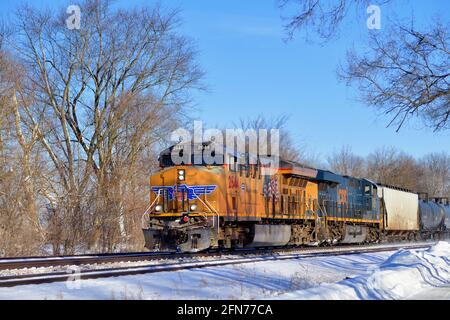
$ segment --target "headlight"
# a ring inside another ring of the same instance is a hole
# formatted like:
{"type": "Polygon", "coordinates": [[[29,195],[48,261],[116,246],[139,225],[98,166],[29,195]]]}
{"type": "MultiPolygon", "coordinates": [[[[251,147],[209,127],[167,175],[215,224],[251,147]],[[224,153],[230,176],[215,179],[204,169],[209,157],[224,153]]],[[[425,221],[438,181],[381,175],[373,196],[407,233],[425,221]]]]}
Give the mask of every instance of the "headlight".
{"type": "Polygon", "coordinates": [[[155,211],[156,212],[161,212],[163,208],[162,205],[156,205],[154,209],[155,211]]]}
{"type": "Polygon", "coordinates": [[[190,211],[197,211],[197,205],[196,204],[192,204],[191,206],[190,204],[190,211]]]}
{"type": "Polygon", "coordinates": [[[185,170],[181,169],[182,170],[178,170],[178,180],[180,181],[184,181],[185,179],[185,170]]]}

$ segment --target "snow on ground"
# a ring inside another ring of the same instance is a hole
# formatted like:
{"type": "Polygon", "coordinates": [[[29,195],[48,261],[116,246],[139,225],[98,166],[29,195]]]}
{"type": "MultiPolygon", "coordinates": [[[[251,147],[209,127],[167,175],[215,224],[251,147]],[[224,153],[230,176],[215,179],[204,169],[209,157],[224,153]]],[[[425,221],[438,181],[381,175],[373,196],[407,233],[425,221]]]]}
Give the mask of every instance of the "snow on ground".
{"type": "Polygon", "coordinates": [[[364,254],[316,257],[276,261],[268,261],[216,267],[110,278],[83,280],[67,283],[58,283],[0,288],[0,299],[312,299],[450,299],[450,243],[441,242],[431,249],[405,250],[364,254]]]}
{"type": "Polygon", "coordinates": [[[429,249],[425,250],[399,250],[382,263],[371,273],[362,275],[331,284],[325,284],[305,290],[291,292],[278,296],[279,299],[450,299],[450,243],[441,241],[429,249]]]}
{"type": "Polygon", "coordinates": [[[313,287],[323,283],[337,282],[348,276],[363,274],[385,260],[390,254],[386,252],[378,253],[338,256],[261,262],[169,272],[88,280],[80,280],[74,283],[57,283],[0,288],[0,299],[152,299],[247,299],[274,298],[281,293],[313,287]]]}

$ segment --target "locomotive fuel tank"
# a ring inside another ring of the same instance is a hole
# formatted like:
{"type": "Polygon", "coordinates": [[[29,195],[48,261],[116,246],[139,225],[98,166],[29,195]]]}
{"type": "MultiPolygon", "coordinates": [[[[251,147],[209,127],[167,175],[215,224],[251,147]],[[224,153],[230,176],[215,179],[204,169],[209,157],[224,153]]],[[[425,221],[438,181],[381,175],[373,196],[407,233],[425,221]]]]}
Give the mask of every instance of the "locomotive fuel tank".
{"type": "Polygon", "coordinates": [[[419,213],[422,229],[422,230],[427,231],[438,231],[442,227],[444,223],[445,215],[444,207],[436,203],[436,202],[424,200],[419,200],[419,213]]]}
{"type": "Polygon", "coordinates": [[[282,246],[286,245],[289,241],[291,236],[291,225],[254,225],[254,234],[253,241],[247,246],[252,247],[275,246],[282,246]]]}

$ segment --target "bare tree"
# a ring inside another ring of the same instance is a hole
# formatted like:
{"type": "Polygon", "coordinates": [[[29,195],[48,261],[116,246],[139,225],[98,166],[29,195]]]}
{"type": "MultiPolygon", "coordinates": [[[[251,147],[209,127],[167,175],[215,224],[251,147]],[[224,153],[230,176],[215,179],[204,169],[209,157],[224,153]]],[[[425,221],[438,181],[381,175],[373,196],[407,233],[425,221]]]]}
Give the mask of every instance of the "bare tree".
{"type": "Polygon", "coordinates": [[[432,153],[425,156],[418,161],[422,169],[422,174],[418,180],[420,191],[427,192],[430,196],[443,197],[450,197],[450,154],[443,152],[439,153],[432,153]]]}
{"type": "Polygon", "coordinates": [[[349,52],[346,66],[341,68],[340,75],[349,84],[355,83],[360,91],[363,102],[383,111],[392,117],[389,125],[393,124],[397,126],[397,132],[407,120],[414,116],[420,116],[425,122],[436,130],[448,129],[450,121],[450,76],[449,25],[436,23],[426,32],[417,31],[414,26],[406,27],[397,25],[383,36],[371,36],[369,53],[360,56],[354,52],[349,52]]]}
{"type": "Polygon", "coordinates": [[[142,166],[142,155],[160,141],[164,140],[170,130],[176,127],[181,110],[190,104],[190,91],[199,87],[203,73],[195,62],[195,49],[188,39],[176,33],[178,11],[164,11],[158,7],[127,10],[113,10],[108,1],[87,0],[82,5],[81,30],[69,30],[65,24],[65,9],[58,14],[25,6],[18,11],[15,21],[15,32],[8,42],[9,47],[21,65],[26,66],[25,80],[20,92],[23,101],[17,118],[28,133],[32,132],[43,149],[56,174],[46,177],[47,186],[42,192],[49,202],[49,225],[58,226],[64,224],[63,234],[55,227],[55,232],[48,236],[55,241],[54,247],[63,246],[67,254],[74,251],[76,244],[92,238],[92,243],[100,242],[101,250],[113,250],[116,244],[127,239],[126,198],[136,187],[129,184],[135,180],[129,178],[137,173],[145,180],[149,166],[142,166]]]}
{"type": "Polygon", "coordinates": [[[347,145],[342,147],[339,151],[334,151],[331,155],[327,157],[327,161],[331,171],[344,175],[352,176],[357,177],[364,177],[365,171],[365,167],[364,158],[361,157],[353,153],[350,146],[347,145]]]}
{"type": "MultiPolygon", "coordinates": [[[[422,118],[426,124],[437,130],[449,129],[450,105],[450,93],[449,84],[450,66],[448,20],[441,22],[433,22],[427,30],[418,30],[412,22],[410,26],[399,22],[391,28],[383,31],[369,34],[369,49],[359,54],[353,50],[349,51],[346,65],[340,68],[339,76],[349,84],[356,84],[361,94],[361,100],[366,104],[374,107],[392,117],[388,125],[396,125],[398,131],[406,121],[415,116],[422,118]]],[[[370,2],[363,0],[344,0],[334,1],[312,0],[278,0],[280,8],[294,7],[295,14],[286,20],[285,28],[289,39],[297,32],[307,32],[311,31],[321,39],[327,41],[337,35],[341,24],[353,8],[357,14],[363,12],[370,2]]],[[[377,4],[379,5],[391,2],[387,0],[377,4]]]]}
{"type": "Polygon", "coordinates": [[[376,150],[367,157],[367,178],[371,179],[376,182],[406,188],[415,191],[419,190],[418,183],[418,177],[421,176],[421,169],[416,160],[411,156],[392,147],[384,147],[376,150]]]}
{"type": "Polygon", "coordinates": [[[3,157],[4,147],[4,142],[3,144],[5,134],[8,130],[9,126],[6,125],[7,118],[8,112],[7,102],[8,100],[7,95],[7,91],[3,84],[6,80],[5,78],[5,74],[7,67],[7,62],[5,58],[5,53],[3,49],[3,42],[4,36],[0,29],[0,84],[2,84],[0,88],[0,153],[3,157]]]}
{"type": "MultiPolygon", "coordinates": [[[[294,13],[285,19],[285,24],[284,26],[288,39],[292,39],[296,32],[304,32],[307,38],[310,31],[316,34],[321,40],[326,41],[337,36],[341,25],[352,9],[358,16],[358,11],[365,14],[367,6],[372,2],[365,0],[339,0],[335,1],[321,0],[278,0],[278,4],[281,9],[286,10],[291,9],[294,13]]],[[[378,1],[378,6],[390,2],[390,0],[378,1]]]]}
{"type": "MultiPolygon", "coordinates": [[[[309,152],[306,146],[294,141],[291,133],[285,128],[288,121],[288,116],[284,115],[280,115],[269,119],[262,115],[259,115],[253,118],[240,119],[239,123],[234,125],[237,128],[245,130],[251,129],[255,130],[264,129],[268,130],[275,129],[279,130],[280,138],[279,145],[280,149],[279,152],[282,159],[299,162],[308,165],[316,165],[317,159],[313,153],[309,152]]],[[[268,138],[270,141],[270,134],[268,138]]]]}
{"type": "Polygon", "coordinates": [[[2,37],[0,37],[0,240],[0,255],[15,255],[36,254],[44,236],[38,213],[38,193],[36,189],[42,166],[40,159],[40,154],[35,145],[36,139],[35,135],[22,126],[20,119],[20,100],[16,95],[16,89],[21,87],[21,68],[2,47],[2,37]]]}

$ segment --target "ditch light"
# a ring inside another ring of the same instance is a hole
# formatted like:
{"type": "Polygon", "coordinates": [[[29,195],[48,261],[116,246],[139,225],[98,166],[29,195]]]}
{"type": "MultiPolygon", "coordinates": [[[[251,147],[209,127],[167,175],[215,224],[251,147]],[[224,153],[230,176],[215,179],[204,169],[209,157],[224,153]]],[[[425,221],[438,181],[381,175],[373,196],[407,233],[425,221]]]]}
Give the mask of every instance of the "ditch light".
{"type": "Polygon", "coordinates": [[[180,169],[179,171],[178,169],[178,180],[181,181],[185,181],[185,171],[184,169],[180,169]]]}

